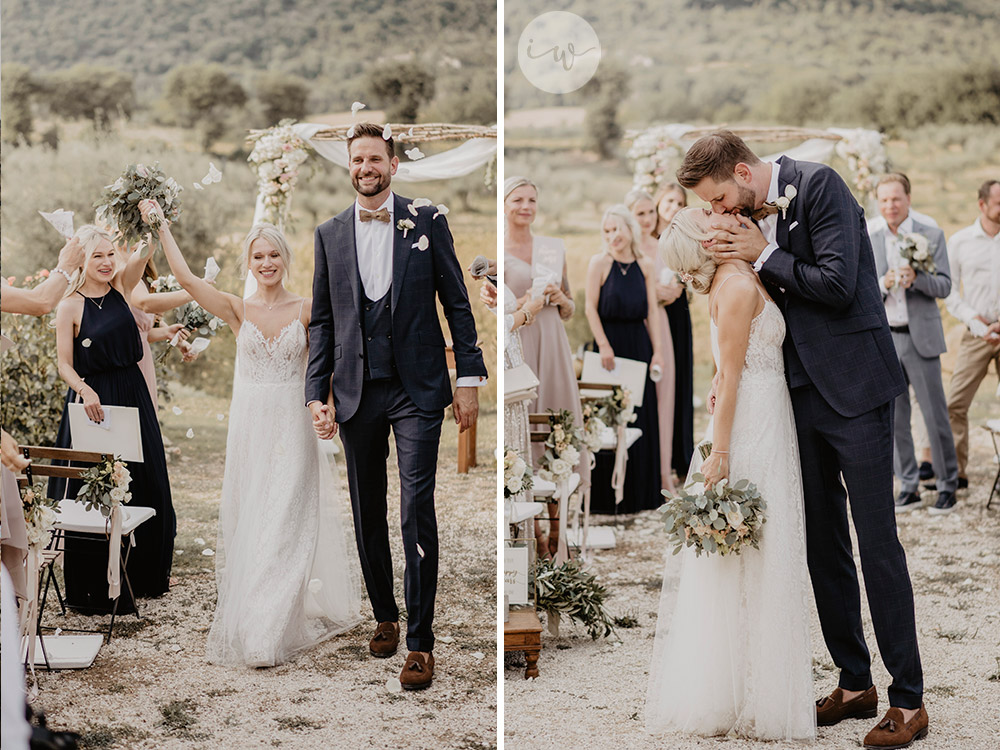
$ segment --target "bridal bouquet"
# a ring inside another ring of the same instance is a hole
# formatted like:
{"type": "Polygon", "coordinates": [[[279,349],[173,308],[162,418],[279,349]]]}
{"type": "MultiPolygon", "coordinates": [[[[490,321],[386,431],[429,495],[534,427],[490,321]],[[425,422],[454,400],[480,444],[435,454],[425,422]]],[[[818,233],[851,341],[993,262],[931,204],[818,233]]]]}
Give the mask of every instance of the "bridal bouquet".
{"type": "Polygon", "coordinates": [[[504,454],[504,495],[505,499],[518,495],[531,489],[532,485],[532,473],[530,465],[523,459],[515,449],[507,447],[504,454]]]}
{"type": "Polygon", "coordinates": [[[77,494],[77,501],[85,504],[87,510],[98,509],[106,519],[110,517],[114,506],[130,502],[132,496],[128,489],[132,478],[126,466],[119,458],[108,458],[83,472],[81,476],[83,484],[77,494]]]}
{"type": "Polygon", "coordinates": [[[56,521],[56,515],[58,511],[58,501],[48,498],[45,483],[39,482],[32,486],[22,488],[21,493],[25,523],[27,528],[27,538],[30,549],[41,549],[47,545],[51,537],[51,533],[56,521]]]}
{"type": "Polygon", "coordinates": [[[903,260],[915,271],[922,271],[928,274],[933,274],[936,269],[935,264],[931,255],[927,238],[917,232],[898,235],[899,244],[898,251],[903,260]]]}
{"type": "Polygon", "coordinates": [[[544,451],[539,461],[539,477],[547,481],[558,483],[568,479],[580,459],[580,430],[573,425],[573,414],[568,410],[550,411],[549,418],[551,430],[544,444],[544,451]]]}
{"type": "Polygon", "coordinates": [[[766,503],[755,485],[743,478],[732,485],[727,479],[722,479],[710,489],[703,489],[704,476],[699,473],[690,475],[690,481],[676,496],[664,491],[667,501],[661,508],[670,541],[676,545],[673,554],[678,554],[684,546],[694,547],[698,557],[701,553],[738,554],[748,546],[758,549],[765,520],[766,503]],[[695,494],[688,493],[695,483],[703,485],[695,494]]]}
{"type": "Polygon", "coordinates": [[[130,245],[136,243],[152,230],[154,239],[161,222],[157,217],[148,225],[143,221],[138,205],[141,200],[150,199],[158,202],[167,221],[174,222],[179,217],[180,205],[179,195],[183,188],[172,178],[167,178],[157,163],[151,166],[136,164],[129,165],[113,184],[106,186],[100,200],[95,205],[99,217],[116,231],[116,242],[130,245]]]}

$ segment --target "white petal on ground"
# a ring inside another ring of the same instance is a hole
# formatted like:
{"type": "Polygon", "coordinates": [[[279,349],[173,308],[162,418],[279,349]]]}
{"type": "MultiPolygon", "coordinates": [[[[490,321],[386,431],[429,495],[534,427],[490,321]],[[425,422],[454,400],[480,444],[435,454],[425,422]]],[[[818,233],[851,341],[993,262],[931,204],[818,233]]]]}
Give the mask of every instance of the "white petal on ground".
{"type": "Polygon", "coordinates": [[[351,108],[352,116],[356,116],[357,112],[362,109],[366,108],[366,105],[358,101],[352,103],[351,108]]]}
{"type": "Polygon", "coordinates": [[[450,636],[443,636],[436,639],[439,642],[447,644],[453,643],[455,639],[450,636]]]}
{"type": "Polygon", "coordinates": [[[194,539],[194,543],[199,546],[204,546],[206,542],[205,541],[204,539],[199,537],[194,539]]]}
{"type": "Polygon", "coordinates": [[[183,411],[180,407],[176,406],[175,405],[172,409],[173,414],[178,415],[182,415],[183,411]]]}
{"type": "Polygon", "coordinates": [[[477,651],[471,654],[472,658],[476,659],[477,660],[481,660],[485,658],[485,654],[482,652],[477,651]]]}
{"type": "Polygon", "coordinates": [[[384,140],[389,140],[392,136],[392,131],[390,125],[387,123],[383,129],[382,136],[384,140]]]}
{"type": "Polygon", "coordinates": [[[176,549],[175,552],[176,555],[180,555],[184,554],[184,550],[182,549],[176,549]]]}
{"type": "Polygon", "coordinates": [[[215,554],[214,550],[210,548],[205,548],[207,549],[203,549],[201,554],[204,556],[214,556],[215,554]]]}
{"type": "Polygon", "coordinates": [[[414,148],[404,151],[405,155],[410,159],[415,161],[421,159],[425,157],[425,155],[418,147],[414,147],[414,148]]]}
{"type": "Polygon", "coordinates": [[[402,686],[400,680],[396,677],[391,677],[386,681],[385,686],[388,692],[393,693],[398,693],[402,692],[402,686]]]}
{"type": "Polygon", "coordinates": [[[189,428],[185,434],[188,439],[192,439],[194,436],[194,432],[193,428],[189,428]]]}

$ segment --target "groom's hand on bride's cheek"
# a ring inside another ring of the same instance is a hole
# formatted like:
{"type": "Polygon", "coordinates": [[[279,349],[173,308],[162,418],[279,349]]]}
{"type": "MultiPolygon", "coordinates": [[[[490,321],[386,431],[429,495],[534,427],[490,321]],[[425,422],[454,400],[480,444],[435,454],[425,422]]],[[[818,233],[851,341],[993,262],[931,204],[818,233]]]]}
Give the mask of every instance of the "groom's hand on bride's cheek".
{"type": "Polygon", "coordinates": [[[754,263],[767,246],[767,242],[757,225],[752,224],[748,226],[728,221],[716,221],[710,226],[715,233],[712,238],[716,244],[712,247],[717,260],[741,259],[750,263],[754,263]]]}

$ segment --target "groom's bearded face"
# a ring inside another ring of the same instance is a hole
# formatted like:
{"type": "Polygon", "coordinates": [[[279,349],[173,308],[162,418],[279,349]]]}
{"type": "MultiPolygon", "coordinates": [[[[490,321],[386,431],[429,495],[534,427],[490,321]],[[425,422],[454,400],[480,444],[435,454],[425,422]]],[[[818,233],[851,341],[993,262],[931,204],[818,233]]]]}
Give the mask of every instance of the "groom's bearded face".
{"type": "Polygon", "coordinates": [[[350,146],[350,158],[349,167],[352,184],[358,194],[365,196],[374,196],[388,189],[391,183],[391,176],[395,173],[398,163],[398,159],[389,155],[386,142],[379,138],[365,138],[356,139],[350,146]]]}
{"type": "Polygon", "coordinates": [[[692,190],[703,200],[711,205],[713,212],[721,214],[739,214],[747,216],[751,215],[756,207],[756,197],[754,192],[750,187],[737,177],[718,182],[709,177],[704,177],[692,190]]]}

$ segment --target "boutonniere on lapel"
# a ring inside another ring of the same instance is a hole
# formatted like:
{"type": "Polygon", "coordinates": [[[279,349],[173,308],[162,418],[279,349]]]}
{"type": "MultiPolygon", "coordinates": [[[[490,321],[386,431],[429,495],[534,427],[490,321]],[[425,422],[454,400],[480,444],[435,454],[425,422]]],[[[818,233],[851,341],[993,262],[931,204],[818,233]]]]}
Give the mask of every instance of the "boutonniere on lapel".
{"type": "Polygon", "coordinates": [[[403,238],[405,239],[409,230],[415,229],[415,225],[413,221],[409,219],[399,219],[396,225],[397,229],[403,231],[403,238]]]}
{"type": "Polygon", "coordinates": [[[797,189],[792,185],[790,184],[785,187],[784,195],[779,197],[774,201],[774,205],[781,211],[781,216],[782,220],[785,220],[786,214],[791,202],[797,194],[797,189]]]}

